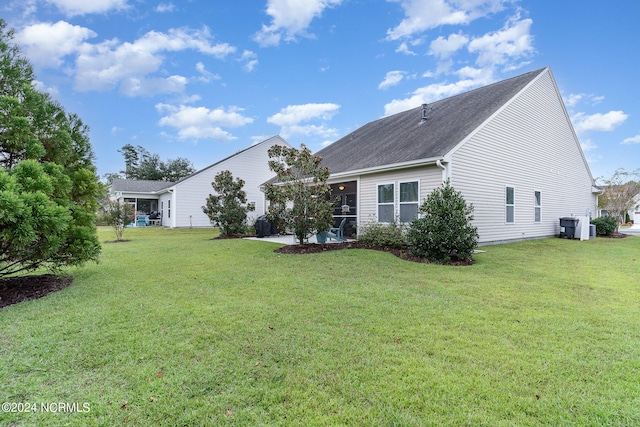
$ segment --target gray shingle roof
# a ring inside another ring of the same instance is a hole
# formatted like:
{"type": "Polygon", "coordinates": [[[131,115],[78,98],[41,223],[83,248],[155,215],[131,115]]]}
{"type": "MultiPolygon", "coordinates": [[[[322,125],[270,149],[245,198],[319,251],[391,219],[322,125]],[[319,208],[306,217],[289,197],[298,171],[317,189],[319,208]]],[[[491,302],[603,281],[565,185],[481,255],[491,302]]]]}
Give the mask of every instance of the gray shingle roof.
{"type": "Polygon", "coordinates": [[[159,191],[166,188],[170,187],[175,183],[166,181],[144,180],[116,179],[112,180],[112,192],[128,192],[151,193],[159,191]]]}
{"type": "Polygon", "coordinates": [[[323,158],[323,164],[329,167],[332,174],[371,168],[381,166],[432,158],[441,157],[445,155],[536,77],[547,69],[544,68],[428,104],[428,119],[421,123],[422,106],[410,110],[376,120],[365,125],[316,153],[323,158]]]}

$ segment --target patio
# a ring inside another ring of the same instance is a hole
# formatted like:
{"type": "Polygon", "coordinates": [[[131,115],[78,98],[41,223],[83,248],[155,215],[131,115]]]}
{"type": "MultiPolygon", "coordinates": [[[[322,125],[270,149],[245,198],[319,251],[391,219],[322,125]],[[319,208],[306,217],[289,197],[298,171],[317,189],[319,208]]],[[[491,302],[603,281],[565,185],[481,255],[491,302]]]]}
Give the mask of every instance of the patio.
{"type": "MultiPolygon", "coordinates": [[[[248,237],[244,239],[262,241],[277,243],[285,245],[294,245],[299,243],[294,235],[275,235],[277,236],[261,237],[263,238],[253,237],[248,237]]],[[[312,244],[318,243],[317,242],[315,234],[308,239],[307,243],[312,244]]],[[[326,243],[340,243],[339,241],[331,239],[327,239],[326,243]]],[[[351,239],[347,239],[348,242],[351,239]]]]}

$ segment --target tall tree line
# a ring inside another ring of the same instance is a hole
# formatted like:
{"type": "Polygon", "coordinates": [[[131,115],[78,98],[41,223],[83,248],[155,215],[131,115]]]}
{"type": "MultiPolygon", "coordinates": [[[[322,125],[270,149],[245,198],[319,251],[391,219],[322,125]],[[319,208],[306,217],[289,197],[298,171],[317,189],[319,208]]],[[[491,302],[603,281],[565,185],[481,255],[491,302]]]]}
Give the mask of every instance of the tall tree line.
{"type": "Polygon", "coordinates": [[[174,182],[179,180],[197,171],[189,160],[182,158],[170,159],[166,161],[162,161],[158,154],[149,153],[145,148],[139,145],[134,147],[132,144],[126,144],[118,151],[123,155],[125,168],[118,173],[109,173],[105,175],[107,182],[111,182],[113,179],[120,178],[142,180],[156,180],[174,182]]]}

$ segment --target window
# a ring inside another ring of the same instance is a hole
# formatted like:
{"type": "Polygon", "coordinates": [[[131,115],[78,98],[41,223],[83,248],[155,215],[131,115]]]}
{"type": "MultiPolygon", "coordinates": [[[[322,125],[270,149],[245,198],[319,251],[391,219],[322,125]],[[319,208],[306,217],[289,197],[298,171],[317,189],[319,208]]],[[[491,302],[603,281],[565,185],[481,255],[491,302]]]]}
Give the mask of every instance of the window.
{"type": "Polygon", "coordinates": [[[394,222],[394,199],[395,201],[394,192],[395,194],[394,184],[382,184],[378,186],[378,222],[389,223],[394,222]]]}
{"type": "Polygon", "coordinates": [[[506,187],[506,223],[515,223],[515,191],[514,187],[506,187]]]}
{"type": "Polygon", "coordinates": [[[541,192],[539,191],[534,191],[534,222],[539,223],[541,222],[541,192]]]}
{"type": "Polygon", "coordinates": [[[419,196],[418,181],[411,182],[406,182],[400,183],[400,202],[399,211],[400,222],[405,223],[411,222],[418,217],[418,204],[419,196]]]}

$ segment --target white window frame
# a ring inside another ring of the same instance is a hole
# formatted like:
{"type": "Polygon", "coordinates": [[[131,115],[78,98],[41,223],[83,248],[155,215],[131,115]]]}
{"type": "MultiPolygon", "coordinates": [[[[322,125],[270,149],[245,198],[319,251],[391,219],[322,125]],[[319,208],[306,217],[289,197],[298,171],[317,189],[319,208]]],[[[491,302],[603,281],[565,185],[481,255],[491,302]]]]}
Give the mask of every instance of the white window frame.
{"type": "Polygon", "coordinates": [[[401,218],[400,211],[402,205],[417,205],[416,219],[419,215],[420,199],[420,179],[412,179],[410,180],[404,180],[398,182],[398,210],[397,215],[401,222],[401,218]],[[402,202],[401,199],[402,192],[401,188],[402,184],[407,184],[410,183],[417,183],[417,201],[402,202]]]}
{"type": "Polygon", "coordinates": [[[504,197],[505,209],[505,214],[504,218],[505,224],[516,224],[516,187],[512,185],[505,185],[504,197]],[[508,193],[510,187],[513,191],[513,203],[511,204],[507,203],[508,193]],[[513,221],[508,221],[509,217],[509,209],[511,206],[513,213],[512,217],[513,221]]]}
{"type": "Polygon", "coordinates": [[[396,190],[397,186],[395,182],[382,182],[376,184],[376,220],[380,223],[388,224],[391,222],[384,222],[380,220],[380,209],[379,211],[380,206],[393,206],[393,218],[395,221],[396,205],[396,190]],[[385,186],[388,185],[393,185],[393,202],[387,202],[381,203],[379,199],[379,186],[385,186]]]}
{"type": "Polygon", "coordinates": [[[542,221],[542,192],[538,190],[534,190],[534,223],[541,223],[542,221]],[[537,215],[538,219],[535,219],[537,215]]]}

